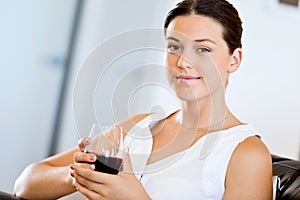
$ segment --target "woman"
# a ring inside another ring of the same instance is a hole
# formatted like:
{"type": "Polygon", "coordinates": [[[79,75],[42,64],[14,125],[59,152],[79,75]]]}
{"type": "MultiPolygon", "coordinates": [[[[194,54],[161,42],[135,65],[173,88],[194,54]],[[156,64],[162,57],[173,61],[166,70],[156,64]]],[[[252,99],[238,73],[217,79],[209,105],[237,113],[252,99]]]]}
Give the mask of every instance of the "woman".
{"type": "Polygon", "coordinates": [[[170,85],[182,103],[181,108],[155,121],[151,121],[151,114],[138,115],[118,124],[127,132],[125,142],[124,165],[123,171],[117,175],[112,175],[94,171],[94,166],[82,163],[95,161],[95,155],[84,153],[77,148],[31,165],[22,174],[16,182],[15,191],[18,196],[31,199],[54,199],[71,193],[77,190],[89,199],[237,199],[272,199],[272,166],[270,153],[259,137],[255,129],[249,124],[243,123],[236,118],[227,107],[225,101],[225,89],[228,83],[229,75],[237,70],[240,65],[242,58],[241,40],[242,30],[241,21],[235,8],[225,0],[185,0],[178,4],[174,9],[169,12],[164,25],[167,44],[167,53],[166,57],[167,75],[170,85]],[[142,148],[144,152],[138,152],[139,142],[135,146],[131,146],[133,140],[131,136],[133,127],[141,127],[141,123],[146,125],[139,133],[149,133],[151,137],[148,143],[142,148]],[[136,166],[134,154],[143,154],[146,162],[140,166],[136,166]],[[76,183],[72,185],[74,177],[76,183]]]}

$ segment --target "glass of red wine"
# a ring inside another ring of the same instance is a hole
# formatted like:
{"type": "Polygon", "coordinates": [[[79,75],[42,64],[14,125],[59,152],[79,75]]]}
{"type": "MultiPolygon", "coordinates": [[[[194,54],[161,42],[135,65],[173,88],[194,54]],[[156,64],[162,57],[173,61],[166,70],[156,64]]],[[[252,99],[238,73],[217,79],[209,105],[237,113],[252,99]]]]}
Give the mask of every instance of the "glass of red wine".
{"type": "Polygon", "coordinates": [[[118,174],[122,169],[122,162],[123,140],[123,133],[122,128],[116,125],[109,126],[105,126],[94,123],[91,129],[88,137],[89,141],[85,148],[84,153],[92,153],[97,156],[97,160],[91,164],[95,164],[95,170],[101,172],[113,174],[118,174]]]}

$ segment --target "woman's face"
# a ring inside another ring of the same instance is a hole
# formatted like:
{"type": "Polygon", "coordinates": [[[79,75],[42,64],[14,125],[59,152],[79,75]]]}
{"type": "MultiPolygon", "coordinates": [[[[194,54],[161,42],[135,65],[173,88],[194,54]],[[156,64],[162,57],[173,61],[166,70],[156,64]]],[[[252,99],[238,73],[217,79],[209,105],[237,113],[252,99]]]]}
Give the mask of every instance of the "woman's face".
{"type": "Polygon", "coordinates": [[[232,59],[236,62],[236,58],[229,54],[228,46],[222,37],[222,26],[212,19],[208,17],[197,15],[189,15],[187,16],[179,16],[173,19],[166,30],[167,50],[166,62],[168,79],[171,86],[181,100],[189,101],[206,98],[210,96],[220,89],[224,91],[228,80],[228,76],[230,72],[229,68],[232,64],[232,59]]]}

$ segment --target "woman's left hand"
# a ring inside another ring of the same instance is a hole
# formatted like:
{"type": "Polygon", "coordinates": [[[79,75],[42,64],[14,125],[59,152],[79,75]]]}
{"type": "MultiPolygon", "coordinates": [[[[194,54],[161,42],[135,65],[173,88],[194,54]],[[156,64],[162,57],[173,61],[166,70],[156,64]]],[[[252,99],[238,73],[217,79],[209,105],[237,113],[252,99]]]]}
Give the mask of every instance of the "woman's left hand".
{"type": "Polygon", "coordinates": [[[95,171],[93,169],[89,169],[82,167],[79,165],[73,165],[70,167],[74,170],[72,175],[76,180],[76,189],[90,200],[99,199],[112,199],[117,200],[140,199],[151,199],[146,192],[142,185],[136,177],[132,171],[132,167],[128,153],[128,149],[126,149],[123,154],[123,171],[116,175],[109,174],[95,171]]]}

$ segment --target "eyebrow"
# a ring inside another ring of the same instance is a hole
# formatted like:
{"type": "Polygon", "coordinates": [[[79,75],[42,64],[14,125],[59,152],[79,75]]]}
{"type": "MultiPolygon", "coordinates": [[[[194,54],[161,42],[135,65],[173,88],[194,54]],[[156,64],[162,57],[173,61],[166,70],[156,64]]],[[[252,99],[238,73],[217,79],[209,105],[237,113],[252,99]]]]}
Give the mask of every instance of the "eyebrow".
{"type": "Polygon", "coordinates": [[[216,42],[210,39],[198,39],[193,41],[198,42],[209,42],[215,44],[216,44],[216,42]]]}
{"type": "Polygon", "coordinates": [[[176,38],[172,37],[167,37],[167,40],[173,40],[177,42],[180,42],[180,40],[176,38]]]}
{"type": "MultiPolygon", "coordinates": [[[[210,39],[197,39],[193,41],[198,42],[209,42],[215,44],[216,44],[216,42],[210,39]]],[[[180,42],[180,40],[174,37],[167,37],[167,40],[173,40],[177,42],[180,42]]]]}

